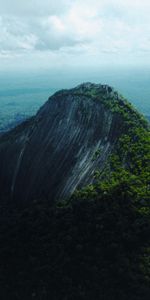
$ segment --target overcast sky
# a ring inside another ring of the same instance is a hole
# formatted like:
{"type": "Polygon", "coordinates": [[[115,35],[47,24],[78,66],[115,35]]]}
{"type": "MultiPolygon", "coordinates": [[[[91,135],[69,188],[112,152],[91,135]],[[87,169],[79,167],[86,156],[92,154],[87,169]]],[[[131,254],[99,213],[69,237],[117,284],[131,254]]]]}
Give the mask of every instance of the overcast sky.
{"type": "Polygon", "coordinates": [[[45,68],[80,67],[84,66],[95,67],[102,65],[120,65],[124,64],[129,65],[150,65],[150,0],[54,0],[0,0],[0,69],[4,70],[16,68],[22,69],[29,68],[45,68]]]}

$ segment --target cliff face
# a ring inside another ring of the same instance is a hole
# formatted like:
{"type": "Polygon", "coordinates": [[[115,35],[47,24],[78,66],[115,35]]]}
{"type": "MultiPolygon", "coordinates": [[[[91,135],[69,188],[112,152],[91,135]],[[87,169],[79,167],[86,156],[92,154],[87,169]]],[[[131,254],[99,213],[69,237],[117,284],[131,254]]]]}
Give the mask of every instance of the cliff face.
{"type": "Polygon", "coordinates": [[[107,105],[107,100],[112,98],[116,101],[122,101],[114,90],[108,86],[100,85],[95,85],[87,83],[70,90],[63,90],[53,95],[39,111],[35,117],[25,122],[0,138],[0,197],[20,201],[27,201],[30,199],[37,199],[41,197],[49,198],[53,200],[70,196],[76,189],[94,181],[94,173],[98,169],[102,172],[109,155],[113,152],[114,147],[122,131],[122,120],[119,114],[113,112],[107,105]]]}
{"type": "Polygon", "coordinates": [[[110,87],[105,85],[94,85],[88,83],[71,90],[60,91],[51,97],[35,116],[1,137],[0,142],[0,269],[0,293],[2,299],[56,299],[60,300],[70,299],[74,300],[79,299],[86,300],[97,299],[106,300],[115,299],[149,300],[150,292],[150,207],[149,203],[150,197],[150,143],[149,126],[145,119],[134,110],[132,106],[110,87]],[[75,188],[85,187],[76,191],[69,201],[60,201],[72,194],[75,188]],[[19,206],[17,202],[25,204],[19,206]]]}

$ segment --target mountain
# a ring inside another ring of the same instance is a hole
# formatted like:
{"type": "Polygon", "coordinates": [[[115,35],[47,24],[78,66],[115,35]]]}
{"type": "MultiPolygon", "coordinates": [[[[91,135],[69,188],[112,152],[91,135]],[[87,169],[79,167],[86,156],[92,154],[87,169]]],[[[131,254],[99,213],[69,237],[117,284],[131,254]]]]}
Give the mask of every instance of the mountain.
{"type": "MultiPolygon", "coordinates": [[[[130,111],[129,105],[110,87],[106,85],[96,85],[89,83],[83,84],[72,90],[65,90],[55,93],[38,112],[36,116],[28,120],[12,131],[0,138],[0,190],[5,198],[17,199],[21,198],[23,202],[42,197],[50,198],[55,201],[69,196],[77,189],[93,182],[94,178],[94,173],[97,169],[102,173],[109,156],[113,151],[121,135],[125,131],[123,117],[117,109],[130,111]]],[[[136,117],[140,119],[137,113],[136,117]]]]}
{"type": "Polygon", "coordinates": [[[60,91],[51,96],[35,117],[29,119],[9,132],[0,137],[0,244],[0,295],[2,299],[27,299],[88,300],[99,299],[104,300],[117,299],[148,300],[150,296],[150,213],[150,191],[149,187],[150,177],[150,146],[149,123],[132,106],[132,105],[108,85],[85,83],[73,89],[60,91]]]}

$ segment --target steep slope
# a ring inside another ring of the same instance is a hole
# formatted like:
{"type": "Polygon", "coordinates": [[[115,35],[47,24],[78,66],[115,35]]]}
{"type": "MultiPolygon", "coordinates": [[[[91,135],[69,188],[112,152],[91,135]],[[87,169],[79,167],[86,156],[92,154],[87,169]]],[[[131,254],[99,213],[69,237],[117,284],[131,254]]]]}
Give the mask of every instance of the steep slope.
{"type": "Polygon", "coordinates": [[[97,168],[102,171],[107,160],[123,130],[123,120],[120,114],[113,112],[110,105],[114,102],[118,103],[123,101],[121,97],[111,88],[105,85],[96,85],[88,83],[80,85],[76,89],[60,91],[53,95],[39,111],[36,116],[2,137],[0,140],[0,190],[4,198],[19,199],[25,201],[42,197],[56,199],[70,196],[77,187],[81,187],[93,182],[93,174],[97,168]]]}
{"type": "Polygon", "coordinates": [[[149,300],[150,296],[150,154],[150,141],[149,126],[142,116],[135,111],[131,105],[108,86],[91,84],[87,83],[71,90],[60,91],[50,98],[46,104],[42,107],[36,116],[0,138],[0,190],[1,194],[0,213],[0,298],[4,299],[81,300],[121,300],[149,300]],[[17,202],[27,204],[24,206],[16,205],[17,202]],[[6,198],[13,201],[7,203],[6,198]]]}

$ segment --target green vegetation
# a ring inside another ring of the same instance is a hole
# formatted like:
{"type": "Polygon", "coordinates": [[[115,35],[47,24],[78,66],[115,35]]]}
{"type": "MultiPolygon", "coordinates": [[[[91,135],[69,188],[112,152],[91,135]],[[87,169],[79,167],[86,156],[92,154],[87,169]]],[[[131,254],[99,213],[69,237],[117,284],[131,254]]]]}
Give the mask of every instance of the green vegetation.
{"type": "Polygon", "coordinates": [[[150,293],[150,209],[149,167],[148,163],[149,149],[149,135],[147,130],[142,128],[135,129],[136,135],[133,136],[133,130],[129,130],[130,135],[126,134],[121,137],[115,154],[110,157],[110,163],[106,169],[106,176],[101,180],[98,169],[95,175],[96,181],[95,185],[90,185],[74,194],[71,199],[59,202],[51,207],[49,202],[44,199],[31,203],[27,208],[7,206],[2,206],[1,229],[1,247],[0,251],[1,263],[0,277],[1,281],[1,291],[6,299],[15,299],[20,298],[24,300],[33,298],[40,299],[74,300],[78,299],[87,300],[99,299],[104,300],[117,299],[148,300],[150,293]]]}
{"type": "MultiPolygon", "coordinates": [[[[100,172],[97,170],[93,176],[96,180],[95,184],[87,187],[80,191],[76,191],[73,197],[73,202],[81,201],[87,206],[87,202],[96,206],[96,214],[101,206],[101,210],[98,214],[101,221],[101,225],[104,231],[101,231],[101,238],[109,245],[107,250],[106,245],[102,247],[111,257],[115,256],[112,260],[110,265],[106,267],[107,272],[111,264],[113,272],[118,272],[118,275],[107,275],[107,280],[112,284],[113,280],[118,282],[116,288],[118,293],[122,288],[126,290],[120,292],[118,299],[127,299],[126,292],[129,296],[129,299],[147,299],[150,295],[150,290],[146,288],[150,285],[150,193],[150,134],[148,125],[144,118],[134,111],[131,105],[125,102],[120,105],[122,106],[111,103],[113,112],[121,115],[123,123],[123,132],[118,142],[115,146],[114,152],[110,157],[105,169],[105,173],[101,176],[100,172]],[[135,288],[134,292],[131,290],[135,288]]],[[[100,229],[100,225],[96,220],[94,215],[95,226],[100,229]]],[[[114,291],[105,299],[113,299],[114,291]]],[[[107,262],[110,260],[105,258],[107,262]]],[[[108,273],[111,274],[111,269],[108,273]]]]}
{"type": "Polygon", "coordinates": [[[115,180],[100,183],[95,186],[89,186],[84,190],[76,192],[70,201],[59,202],[56,206],[50,206],[50,203],[42,199],[31,204],[25,209],[2,208],[3,214],[3,218],[1,218],[1,247],[0,251],[1,263],[0,275],[4,299],[15,298],[16,295],[23,300],[31,299],[34,294],[36,299],[56,299],[60,300],[71,299],[93,300],[91,299],[114,300],[119,299],[148,300],[150,293],[150,241],[149,237],[150,229],[150,208],[148,202],[142,200],[137,202],[137,190],[135,193],[134,176],[129,178],[128,173],[124,173],[124,177],[119,181],[115,180]]]}
{"type": "MultiPolygon", "coordinates": [[[[81,190],[77,190],[70,199],[50,204],[49,199],[36,200],[25,207],[1,204],[0,234],[1,244],[0,254],[1,260],[0,276],[1,292],[3,299],[25,299],[80,300],[149,300],[150,296],[150,135],[148,125],[144,118],[133,109],[123,98],[112,92],[112,98],[107,98],[107,93],[102,97],[95,90],[91,90],[89,97],[96,101],[100,101],[115,114],[122,119],[122,134],[107,162],[104,173],[97,168],[94,174],[94,183],[81,190]]],[[[96,160],[102,153],[99,148],[92,159],[96,160]]]]}

